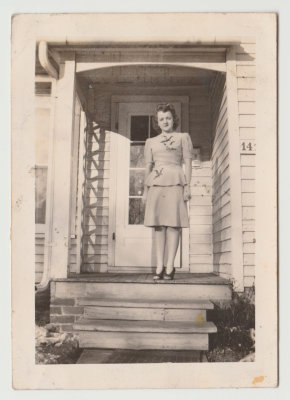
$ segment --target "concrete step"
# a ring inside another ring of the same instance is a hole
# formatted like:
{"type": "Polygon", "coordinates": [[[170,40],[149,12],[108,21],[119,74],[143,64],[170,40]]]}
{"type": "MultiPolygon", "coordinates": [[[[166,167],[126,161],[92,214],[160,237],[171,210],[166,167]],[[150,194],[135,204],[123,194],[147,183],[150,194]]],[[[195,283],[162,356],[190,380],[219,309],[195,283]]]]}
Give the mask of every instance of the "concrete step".
{"type": "Polygon", "coordinates": [[[201,322],[206,320],[206,309],[211,309],[214,307],[212,302],[208,301],[191,301],[155,300],[125,299],[121,300],[109,299],[84,298],[77,301],[80,306],[85,306],[84,313],[84,317],[88,319],[101,319],[148,320],[191,321],[201,322]]]}
{"type": "Polygon", "coordinates": [[[74,324],[74,331],[78,334],[80,347],[85,348],[137,349],[182,350],[208,350],[208,334],[216,332],[216,328],[214,324],[210,322],[197,323],[193,322],[161,321],[145,321],[95,320],[83,319],[74,324]]]}

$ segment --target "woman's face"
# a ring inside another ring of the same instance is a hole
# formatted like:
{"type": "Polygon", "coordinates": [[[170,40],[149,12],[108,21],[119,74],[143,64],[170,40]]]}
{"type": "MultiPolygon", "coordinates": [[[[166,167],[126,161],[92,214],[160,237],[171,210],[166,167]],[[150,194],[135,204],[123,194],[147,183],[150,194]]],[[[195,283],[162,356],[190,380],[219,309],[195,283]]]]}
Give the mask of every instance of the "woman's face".
{"type": "Polygon", "coordinates": [[[158,111],[157,116],[158,121],[158,125],[162,131],[168,133],[173,132],[173,123],[174,125],[173,117],[170,111],[162,112],[164,111],[158,111]]]}

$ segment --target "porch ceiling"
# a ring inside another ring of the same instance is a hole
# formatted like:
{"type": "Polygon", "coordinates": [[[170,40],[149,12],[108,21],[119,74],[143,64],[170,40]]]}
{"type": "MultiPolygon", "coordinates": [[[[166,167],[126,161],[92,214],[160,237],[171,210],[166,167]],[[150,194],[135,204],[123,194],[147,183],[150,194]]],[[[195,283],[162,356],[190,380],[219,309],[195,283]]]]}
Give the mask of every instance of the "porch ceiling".
{"type": "MultiPolygon", "coordinates": [[[[151,63],[164,64],[158,67],[163,67],[167,64],[181,64],[185,65],[191,63],[200,64],[200,71],[198,67],[196,70],[189,69],[190,75],[200,76],[204,76],[204,72],[202,65],[208,65],[210,69],[215,69],[214,65],[221,65],[225,63],[226,55],[226,46],[220,46],[164,45],[141,44],[112,46],[104,44],[96,46],[50,46],[49,53],[54,61],[58,64],[71,57],[75,59],[77,66],[77,71],[91,68],[94,75],[94,64],[99,67],[103,63],[145,64],[151,63]]],[[[40,65],[37,54],[36,59],[36,74],[42,74],[45,72],[40,65]]],[[[128,65],[122,68],[128,68],[128,65]]],[[[90,79],[93,84],[95,82],[90,79]]],[[[141,65],[140,68],[145,67],[141,65]]]]}
{"type": "Polygon", "coordinates": [[[216,75],[217,71],[211,71],[198,68],[194,68],[165,65],[131,65],[129,66],[118,66],[82,72],[78,73],[78,77],[82,80],[86,81],[87,84],[96,85],[115,84],[119,85],[128,84],[134,84],[150,86],[150,85],[167,86],[209,86],[212,80],[216,75]]]}

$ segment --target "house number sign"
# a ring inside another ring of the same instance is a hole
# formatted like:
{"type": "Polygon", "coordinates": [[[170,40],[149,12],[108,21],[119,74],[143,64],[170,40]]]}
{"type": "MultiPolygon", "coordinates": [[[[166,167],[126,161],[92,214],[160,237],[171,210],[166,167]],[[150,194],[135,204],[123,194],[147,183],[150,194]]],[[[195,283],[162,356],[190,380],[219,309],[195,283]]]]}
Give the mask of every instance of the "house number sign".
{"type": "Polygon", "coordinates": [[[256,152],[256,144],[254,140],[242,140],[240,143],[240,150],[241,154],[255,154],[256,152]]]}

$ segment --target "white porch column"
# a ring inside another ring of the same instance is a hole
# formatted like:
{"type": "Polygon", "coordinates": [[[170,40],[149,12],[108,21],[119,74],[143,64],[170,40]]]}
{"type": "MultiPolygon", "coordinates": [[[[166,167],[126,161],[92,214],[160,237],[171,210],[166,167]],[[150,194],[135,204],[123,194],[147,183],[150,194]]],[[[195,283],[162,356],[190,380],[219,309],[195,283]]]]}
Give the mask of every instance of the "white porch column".
{"type": "Polygon", "coordinates": [[[229,159],[230,177],[231,209],[231,243],[232,265],[232,275],[234,282],[234,289],[237,291],[244,291],[243,272],[243,248],[242,225],[242,212],[241,189],[241,176],[240,153],[239,124],[237,82],[235,52],[233,48],[230,48],[227,52],[226,69],[227,101],[228,117],[229,159]]]}
{"type": "Polygon", "coordinates": [[[55,116],[54,137],[52,186],[53,190],[52,201],[51,240],[50,278],[66,278],[68,273],[69,257],[70,231],[70,215],[71,187],[72,145],[73,121],[75,90],[75,63],[74,56],[67,60],[61,65],[59,79],[57,82],[56,93],[55,116]]]}

